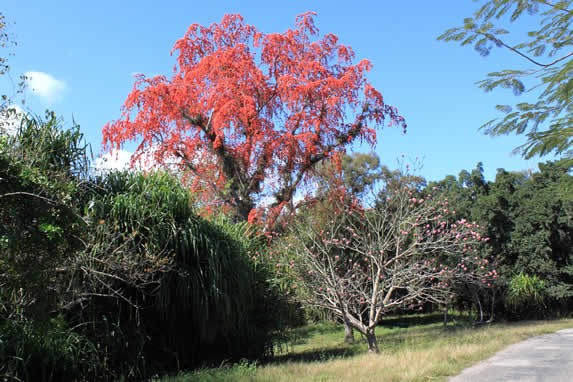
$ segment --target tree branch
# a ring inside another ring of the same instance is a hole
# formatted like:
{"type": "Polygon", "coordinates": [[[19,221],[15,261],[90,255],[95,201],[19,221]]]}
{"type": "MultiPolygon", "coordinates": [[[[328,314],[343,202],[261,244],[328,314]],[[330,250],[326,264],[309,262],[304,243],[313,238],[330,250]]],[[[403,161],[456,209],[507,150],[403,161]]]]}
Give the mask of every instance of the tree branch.
{"type": "Polygon", "coordinates": [[[59,204],[55,201],[51,199],[41,196],[37,194],[26,192],[12,192],[10,193],[0,194],[0,199],[5,197],[18,196],[27,196],[36,198],[44,201],[51,205],[57,205],[59,204]]]}
{"type": "Polygon", "coordinates": [[[573,11],[569,10],[565,8],[560,7],[548,1],[544,0],[535,0],[538,2],[544,4],[553,8],[557,10],[562,11],[569,14],[572,13],[573,13],[573,11]]]}
{"type": "Polygon", "coordinates": [[[534,64],[541,67],[546,68],[554,65],[572,56],[573,56],[573,51],[551,62],[545,64],[537,61],[529,56],[509,45],[504,42],[491,34],[478,32],[478,34],[482,34],[484,36],[497,44],[501,45],[510,50],[529,61],[534,64]]]}

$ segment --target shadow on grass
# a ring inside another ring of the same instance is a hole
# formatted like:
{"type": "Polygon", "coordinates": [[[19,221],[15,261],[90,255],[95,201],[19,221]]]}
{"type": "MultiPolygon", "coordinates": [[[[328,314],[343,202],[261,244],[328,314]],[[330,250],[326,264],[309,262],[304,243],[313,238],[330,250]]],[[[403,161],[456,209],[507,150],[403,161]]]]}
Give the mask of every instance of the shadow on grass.
{"type": "Polygon", "coordinates": [[[393,328],[397,327],[402,328],[406,328],[414,326],[427,325],[438,323],[442,323],[444,318],[442,313],[436,313],[432,314],[426,314],[391,317],[386,319],[382,319],[380,327],[393,328]]]}
{"type": "Polygon", "coordinates": [[[278,344],[278,353],[288,352],[290,347],[294,345],[303,345],[308,343],[313,336],[336,335],[341,329],[340,325],[332,322],[325,322],[317,324],[288,329],[274,335],[278,344]]]}
{"type": "Polygon", "coordinates": [[[276,355],[269,359],[264,363],[280,364],[290,362],[302,362],[306,363],[317,362],[322,362],[339,358],[348,358],[360,353],[363,353],[354,346],[349,346],[347,347],[334,347],[307,351],[296,353],[288,353],[276,355]]]}
{"type": "MultiPolygon", "coordinates": [[[[284,336],[274,355],[263,361],[264,364],[277,364],[289,362],[321,362],[337,358],[346,358],[367,352],[367,344],[364,338],[355,332],[356,339],[354,344],[346,344],[342,342],[343,336],[342,324],[333,323],[320,323],[320,324],[291,329],[284,336]],[[333,337],[340,338],[340,343],[336,340],[326,340],[323,346],[312,349],[296,350],[300,346],[304,347],[317,341],[317,337],[333,337]]],[[[445,328],[442,324],[444,316],[440,313],[431,314],[390,317],[382,321],[377,330],[377,337],[381,351],[396,351],[405,346],[429,346],[438,336],[455,336],[460,331],[469,329],[474,330],[479,330],[489,325],[477,325],[466,317],[460,317],[456,316],[454,321],[449,323],[445,328]]]]}

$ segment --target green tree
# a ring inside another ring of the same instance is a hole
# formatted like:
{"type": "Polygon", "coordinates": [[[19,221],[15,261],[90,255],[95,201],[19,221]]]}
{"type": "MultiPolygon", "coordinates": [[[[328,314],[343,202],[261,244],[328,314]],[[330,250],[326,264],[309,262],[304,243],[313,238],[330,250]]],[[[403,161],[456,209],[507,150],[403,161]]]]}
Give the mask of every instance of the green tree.
{"type": "MultiPolygon", "coordinates": [[[[508,172],[499,168],[494,182],[485,182],[479,175],[479,167],[472,172],[462,171],[457,181],[453,176],[431,185],[441,190],[447,195],[451,207],[457,213],[469,213],[472,219],[482,225],[489,240],[486,245],[487,255],[493,259],[499,275],[498,290],[504,298],[496,305],[504,309],[502,313],[515,317],[524,317],[528,309],[515,309],[520,303],[515,304],[515,291],[517,287],[531,280],[518,276],[522,274],[537,279],[541,282],[533,284],[542,289],[545,302],[544,310],[552,315],[570,310],[572,301],[573,263],[571,248],[573,248],[573,208],[571,162],[565,158],[559,161],[540,164],[538,172],[508,172]]],[[[520,298],[529,298],[530,294],[522,293],[520,298]]],[[[531,306],[535,305],[537,301],[531,301],[531,306]]]]}
{"type": "Polygon", "coordinates": [[[88,170],[88,155],[87,147],[77,125],[68,130],[62,129],[62,121],[49,112],[44,119],[25,116],[14,135],[0,136],[0,376],[7,380],[48,381],[91,379],[98,368],[96,349],[85,338],[68,328],[61,316],[61,303],[69,296],[63,264],[81,250],[86,239],[87,225],[82,216],[80,201],[85,190],[83,186],[88,170]]]}
{"type": "MultiPolygon", "coordinates": [[[[12,102],[15,96],[23,92],[25,85],[25,76],[20,76],[19,81],[15,83],[10,76],[10,67],[8,61],[10,56],[14,54],[10,49],[16,45],[16,43],[9,32],[8,24],[4,15],[1,11],[0,13],[0,77],[7,76],[11,84],[12,82],[12,90],[7,93],[9,94],[4,94],[4,89],[0,95],[0,113],[4,114],[7,110],[12,102]]],[[[2,133],[3,128],[2,124],[4,122],[0,120],[0,133],[2,133]]],[[[1,118],[6,118],[6,115],[0,115],[1,118]]]]}
{"type": "Polygon", "coordinates": [[[572,284],[573,280],[573,205],[570,194],[563,196],[563,190],[571,186],[573,179],[570,174],[571,168],[567,159],[555,162],[549,162],[539,165],[539,171],[533,174],[515,194],[517,201],[513,216],[514,227],[511,237],[511,247],[515,259],[514,271],[538,276],[545,282],[547,295],[556,310],[559,306],[555,304],[567,307],[572,302],[573,292],[572,284]]]}
{"type": "Polygon", "coordinates": [[[521,102],[514,105],[499,105],[495,107],[506,115],[502,118],[489,121],[483,127],[488,135],[500,135],[513,133],[526,135],[528,141],[514,150],[527,158],[552,152],[572,157],[573,135],[573,30],[571,26],[573,11],[571,0],[491,0],[486,2],[469,18],[465,18],[463,26],[448,30],[437,39],[457,42],[463,45],[473,45],[481,55],[487,56],[495,46],[508,49],[523,58],[525,63],[531,65],[525,69],[508,69],[488,74],[487,78],[478,83],[487,92],[499,87],[512,89],[515,95],[519,95],[528,90],[539,90],[540,94],[535,102],[521,102]],[[529,32],[525,41],[514,44],[509,42],[509,31],[500,26],[533,16],[538,28],[529,32]]]}
{"type": "Polygon", "coordinates": [[[366,193],[372,190],[377,182],[382,179],[382,175],[379,158],[375,153],[371,152],[369,153],[354,153],[351,155],[345,155],[342,162],[343,176],[344,183],[349,192],[358,197],[364,197],[366,193]]]}
{"type": "Polygon", "coordinates": [[[61,129],[62,122],[52,113],[48,113],[45,119],[25,117],[15,135],[1,137],[0,148],[0,250],[3,255],[0,259],[0,284],[6,292],[23,288],[33,302],[27,308],[31,316],[38,320],[47,318],[47,313],[55,308],[58,297],[63,291],[58,289],[59,283],[55,280],[60,276],[55,270],[63,260],[82,247],[86,225],[80,214],[80,210],[74,201],[82,193],[81,180],[87,178],[88,166],[87,147],[77,125],[68,130],[61,129]]]}
{"type": "Polygon", "coordinates": [[[446,176],[442,181],[432,182],[427,187],[431,189],[435,187],[447,198],[451,209],[457,217],[472,217],[472,219],[476,219],[473,213],[481,196],[486,195],[489,191],[490,186],[483,174],[483,165],[480,161],[471,172],[464,170],[460,171],[457,178],[452,175],[446,176]]]}

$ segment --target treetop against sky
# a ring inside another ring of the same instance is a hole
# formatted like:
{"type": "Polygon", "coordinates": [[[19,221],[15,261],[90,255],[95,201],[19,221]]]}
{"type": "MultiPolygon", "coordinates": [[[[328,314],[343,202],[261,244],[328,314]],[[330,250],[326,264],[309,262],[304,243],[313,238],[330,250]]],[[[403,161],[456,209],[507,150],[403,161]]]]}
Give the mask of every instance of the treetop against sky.
{"type": "MultiPolygon", "coordinates": [[[[510,151],[526,141],[523,137],[487,137],[479,129],[484,123],[501,115],[494,106],[513,102],[511,91],[482,92],[475,84],[489,73],[523,65],[519,57],[500,49],[483,58],[471,50],[437,41],[437,37],[449,28],[459,25],[478,7],[473,1],[445,0],[439,3],[417,2],[415,7],[405,3],[364,1],[350,3],[344,2],[316,1],[311,5],[294,2],[270,2],[255,1],[231,3],[224,1],[191,3],[179,1],[158,5],[153,2],[124,1],[120,3],[105,0],[92,5],[66,1],[32,3],[9,0],[2,8],[11,34],[18,45],[13,48],[15,55],[10,57],[11,77],[0,78],[2,93],[9,92],[18,75],[27,73],[30,78],[26,95],[26,109],[40,115],[46,107],[53,109],[71,124],[72,118],[79,123],[97,154],[101,149],[102,129],[106,122],[120,117],[120,108],[134,85],[134,76],[141,73],[148,77],[159,75],[171,76],[176,59],[168,53],[192,23],[207,26],[220,21],[225,14],[241,13],[247,23],[266,33],[283,32],[293,25],[295,17],[310,10],[317,13],[315,21],[322,34],[334,33],[342,44],[353,48],[357,62],[367,58],[373,65],[368,77],[372,85],[384,95],[384,102],[397,107],[408,123],[408,132],[404,135],[399,129],[385,129],[378,134],[376,150],[384,164],[393,166],[402,154],[407,158],[421,157],[424,164],[421,174],[430,179],[439,179],[483,161],[486,177],[491,179],[499,167],[514,170],[536,168],[537,158],[526,161],[510,151]]],[[[511,30],[523,34],[539,25],[537,19],[528,16],[511,25],[511,30]]],[[[137,148],[134,143],[123,148],[130,152],[137,148]]],[[[523,94],[519,100],[532,100],[530,94],[523,94]]],[[[356,145],[355,150],[368,151],[368,147],[356,145]]]]}

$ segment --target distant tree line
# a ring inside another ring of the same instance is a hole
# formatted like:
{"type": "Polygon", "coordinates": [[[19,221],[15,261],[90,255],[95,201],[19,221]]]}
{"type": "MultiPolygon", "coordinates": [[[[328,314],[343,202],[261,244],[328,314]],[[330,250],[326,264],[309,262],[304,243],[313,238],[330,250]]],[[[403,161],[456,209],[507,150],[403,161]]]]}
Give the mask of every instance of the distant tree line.
{"type": "MultiPolygon", "coordinates": [[[[325,165],[320,169],[324,177],[317,184],[317,196],[302,208],[287,229],[277,251],[286,256],[279,265],[285,278],[289,278],[306,307],[330,311],[348,326],[350,337],[352,327],[360,330],[360,325],[370,325],[367,312],[405,312],[455,309],[474,312],[477,321],[558,317],[570,314],[573,307],[573,210],[571,160],[562,160],[540,164],[538,171],[508,172],[500,168],[494,181],[485,180],[481,162],[473,171],[462,170],[458,177],[448,176],[442,180],[428,183],[424,178],[414,175],[406,163],[401,170],[393,170],[381,165],[377,155],[356,153],[345,157],[338,176],[333,176],[334,168],[325,165]],[[423,237],[419,227],[426,226],[434,230],[439,219],[442,229],[433,237],[423,237]],[[464,236],[463,228],[468,225],[483,239],[470,243],[464,236]],[[437,288],[437,284],[419,283],[424,277],[448,284],[447,288],[437,288]],[[360,323],[350,326],[348,316],[353,309],[360,323]],[[387,282],[374,285],[374,273],[387,282]],[[364,277],[370,287],[354,282],[359,277],[364,277]],[[446,240],[452,232],[459,240],[450,242],[446,240]],[[390,289],[400,292],[385,300],[390,289]],[[343,299],[349,294],[360,296],[351,301],[343,299]],[[435,210],[441,212],[437,221],[431,219],[435,210]],[[406,262],[394,263],[393,257],[399,257],[406,262]],[[446,277],[438,272],[449,266],[446,277]],[[418,264],[417,256],[421,254],[423,262],[418,264]],[[412,200],[422,204],[412,207],[412,200]],[[427,261],[436,261],[429,268],[427,261]],[[367,224],[371,228],[359,230],[367,224]],[[360,263],[357,270],[354,263],[360,263]]],[[[380,314],[374,323],[384,323],[384,314],[380,314]]]]}
{"type": "Polygon", "coordinates": [[[500,275],[500,281],[497,287],[499,299],[495,302],[496,314],[511,318],[548,317],[570,313],[573,305],[573,192],[572,161],[566,158],[558,161],[540,163],[538,171],[509,172],[503,169],[498,169],[494,182],[484,178],[481,162],[471,171],[462,170],[458,177],[449,176],[438,182],[430,183],[428,187],[436,187],[447,196],[452,207],[459,216],[466,216],[482,225],[489,240],[485,245],[485,249],[495,260],[496,267],[500,275]]]}

